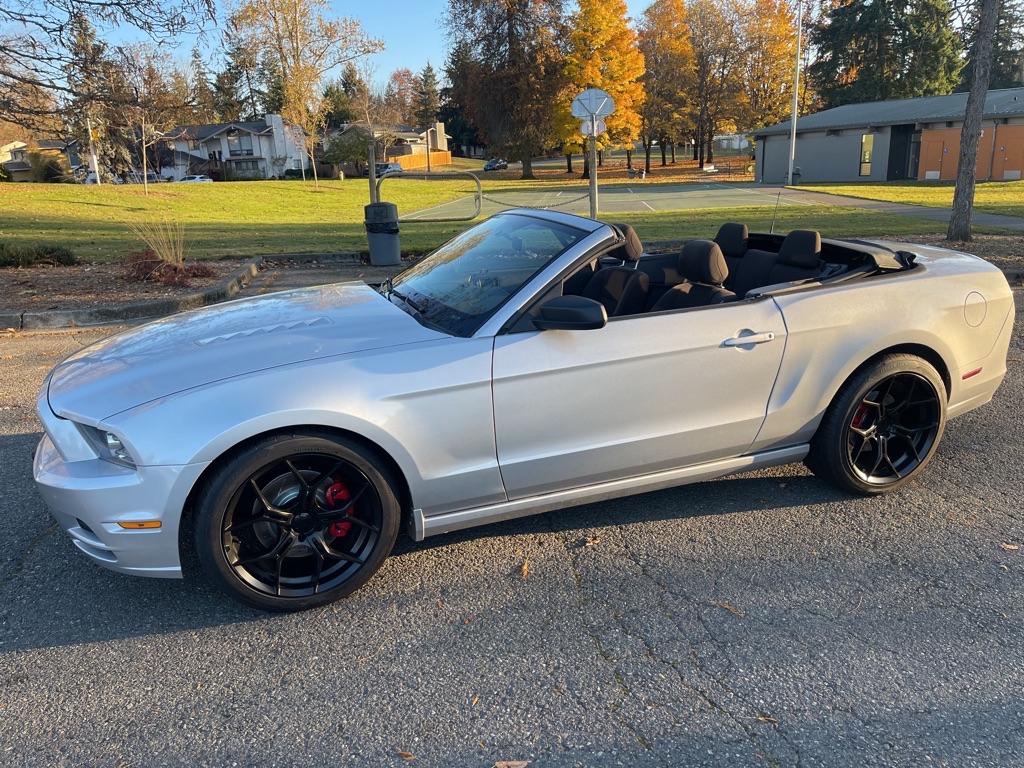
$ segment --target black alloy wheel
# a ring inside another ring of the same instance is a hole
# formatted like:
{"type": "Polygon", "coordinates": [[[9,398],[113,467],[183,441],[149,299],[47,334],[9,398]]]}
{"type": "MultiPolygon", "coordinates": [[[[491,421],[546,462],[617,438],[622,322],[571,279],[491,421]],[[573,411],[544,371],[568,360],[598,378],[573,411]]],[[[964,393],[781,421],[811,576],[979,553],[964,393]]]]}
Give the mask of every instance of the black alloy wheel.
{"type": "Polygon", "coordinates": [[[850,463],[859,478],[867,483],[882,485],[897,482],[914,471],[930,453],[938,434],[942,404],[932,384],[920,374],[907,372],[895,374],[879,382],[861,401],[854,413],[848,428],[847,450],[850,463]]]}
{"type": "Polygon", "coordinates": [[[890,492],[909,482],[923,470],[935,454],[945,428],[947,390],[942,378],[931,363],[915,355],[898,353],[883,356],[861,368],[842,386],[829,406],[812,440],[805,462],[814,474],[848,491],[868,495],[890,492]]]}
{"type": "Polygon", "coordinates": [[[368,580],[391,550],[397,535],[400,509],[389,472],[377,456],[358,445],[316,435],[273,436],[246,451],[221,468],[204,493],[197,509],[196,544],[201,564],[233,596],[258,607],[276,610],[298,610],[322,604],[349,594],[368,580]]]}

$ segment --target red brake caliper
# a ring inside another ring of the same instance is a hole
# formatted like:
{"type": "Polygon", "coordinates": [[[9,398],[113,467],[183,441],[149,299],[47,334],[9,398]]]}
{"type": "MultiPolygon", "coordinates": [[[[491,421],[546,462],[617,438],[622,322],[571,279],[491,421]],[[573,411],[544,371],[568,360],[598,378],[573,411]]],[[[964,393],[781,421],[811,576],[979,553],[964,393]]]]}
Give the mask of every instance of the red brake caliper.
{"type": "Polygon", "coordinates": [[[856,411],[851,423],[852,426],[857,429],[863,428],[869,417],[869,408],[866,404],[862,403],[856,411]]]}
{"type": "MultiPolygon", "coordinates": [[[[331,509],[337,508],[342,506],[350,500],[351,494],[347,486],[343,483],[339,481],[335,481],[328,488],[325,495],[327,503],[331,509]]],[[[327,532],[330,537],[339,538],[346,536],[350,531],[352,527],[352,522],[345,520],[332,522],[328,527],[327,532]]]]}

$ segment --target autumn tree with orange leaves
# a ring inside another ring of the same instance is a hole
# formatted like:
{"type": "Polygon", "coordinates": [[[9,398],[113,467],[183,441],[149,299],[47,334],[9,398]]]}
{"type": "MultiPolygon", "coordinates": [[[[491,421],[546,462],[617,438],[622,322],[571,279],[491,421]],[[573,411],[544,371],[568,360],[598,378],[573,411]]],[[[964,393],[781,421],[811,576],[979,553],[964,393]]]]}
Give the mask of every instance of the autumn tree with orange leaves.
{"type": "MultiPolygon", "coordinates": [[[[569,115],[571,99],[586,88],[595,87],[606,91],[615,101],[615,112],[605,119],[608,132],[597,141],[599,149],[622,147],[630,154],[640,135],[641,121],[640,113],[645,97],[643,81],[644,58],[637,44],[637,36],[629,22],[625,0],[580,0],[577,11],[572,19],[565,65],[566,78],[569,85],[563,97],[563,143],[567,154],[582,148],[579,122],[569,115]]],[[[589,169],[585,162],[584,177],[588,177],[589,169]]]]}

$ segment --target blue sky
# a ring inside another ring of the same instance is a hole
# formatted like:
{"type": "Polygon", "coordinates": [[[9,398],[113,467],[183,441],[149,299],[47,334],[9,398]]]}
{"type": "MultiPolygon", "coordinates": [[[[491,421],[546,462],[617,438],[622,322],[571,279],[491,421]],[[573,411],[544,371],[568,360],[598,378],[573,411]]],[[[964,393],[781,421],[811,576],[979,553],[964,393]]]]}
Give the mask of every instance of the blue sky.
{"type": "MultiPolygon", "coordinates": [[[[377,80],[385,81],[393,70],[404,67],[417,71],[429,60],[439,71],[443,66],[447,50],[447,39],[443,21],[448,5],[447,0],[402,0],[398,2],[335,0],[329,4],[338,16],[349,16],[360,20],[370,35],[384,40],[386,49],[373,58],[377,80]]],[[[218,32],[212,29],[199,44],[210,58],[215,59],[220,42],[218,32]]],[[[104,38],[115,43],[138,38],[126,30],[105,30],[104,38]]],[[[174,55],[183,60],[187,58],[195,42],[194,38],[188,37],[180,40],[174,55]]],[[[626,0],[632,17],[638,17],[651,0],[626,0]]],[[[221,16],[226,15],[223,0],[218,0],[221,16]]]]}

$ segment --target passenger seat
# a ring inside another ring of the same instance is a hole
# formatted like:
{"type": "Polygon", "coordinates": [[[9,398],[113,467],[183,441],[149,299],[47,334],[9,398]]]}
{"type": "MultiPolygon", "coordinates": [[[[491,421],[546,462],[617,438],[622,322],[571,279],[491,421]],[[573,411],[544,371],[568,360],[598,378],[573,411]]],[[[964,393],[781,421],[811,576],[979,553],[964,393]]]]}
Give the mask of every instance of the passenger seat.
{"type": "Polygon", "coordinates": [[[729,270],[724,256],[719,246],[713,241],[695,240],[685,243],[679,258],[679,271],[685,280],[665,293],[652,308],[652,312],[716,305],[735,299],[735,294],[723,287],[723,283],[728,276],[729,270]]]}
{"type": "Polygon", "coordinates": [[[636,264],[644,253],[642,243],[632,227],[620,224],[615,226],[624,236],[623,244],[613,251],[609,255],[624,261],[626,265],[601,268],[592,276],[581,294],[585,297],[598,301],[604,306],[609,317],[623,316],[642,313],[646,306],[651,281],[647,274],[636,269],[636,264]]]}

